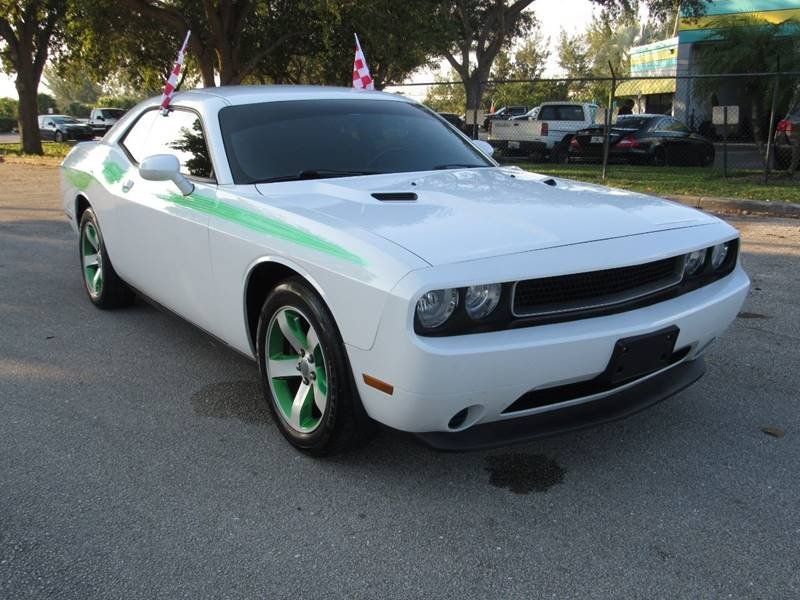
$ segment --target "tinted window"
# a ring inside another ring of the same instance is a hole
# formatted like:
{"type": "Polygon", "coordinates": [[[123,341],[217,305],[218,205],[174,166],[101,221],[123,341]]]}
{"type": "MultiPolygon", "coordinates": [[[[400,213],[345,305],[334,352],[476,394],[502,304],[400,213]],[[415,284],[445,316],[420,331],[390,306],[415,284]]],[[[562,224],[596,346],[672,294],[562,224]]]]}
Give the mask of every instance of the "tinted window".
{"type": "Polygon", "coordinates": [[[125,137],[122,144],[137,163],[154,154],[172,154],[178,157],[183,174],[209,179],[213,178],[213,170],[200,119],[195,113],[184,110],[172,110],[167,116],[163,116],[160,110],[151,110],[144,113],[125,137]]]}
{"type": "Polygon", "coordinates": [[[249,183],[282,179],[394,172],[410,172],[458,166],[477,167],[491,166],[474,147],[424,107],[400,101],[360,100],[305,100],[262,103],[225,107],[219,114],[222,136],[235,183],[249,183]]]}
{"type": "Polygon", "coordinates": [[[120,109],[101,109],[100,114],[105,118],[112,118],[119,119],[124,115],[125,111],[120,109]]]}
{"type": "Polygon", "coordinates": [[[549,105],[541,108],[539,115],[539,120],[566,121],[584,121],[584,116],[583,109],[581,106],[567,105],[549,105]]]}
{"type": "Polygon", "coordinates": [[[687,133],[689,132],[688,128],[684,124],[679,121],[669,118],[671,119],[666,119],[661,123],[660,128],[665,131],[687,133]]]}
{"type": "Polygon", "coordinates": [[[649,127],[653,123],[654,119],[651,117],[640,117],[636,116],[630,117],[618,117],[616,126],[620,128],[633,129],[641,129],[649,127]]]}
{"type": "Polygon", "coordinates": [[[57,116],[58,117],[53,117],[52,119],[55,123],[62,124],[74,124],[79,123],[79,121],[71,117],[67,117],[57,116]]]}

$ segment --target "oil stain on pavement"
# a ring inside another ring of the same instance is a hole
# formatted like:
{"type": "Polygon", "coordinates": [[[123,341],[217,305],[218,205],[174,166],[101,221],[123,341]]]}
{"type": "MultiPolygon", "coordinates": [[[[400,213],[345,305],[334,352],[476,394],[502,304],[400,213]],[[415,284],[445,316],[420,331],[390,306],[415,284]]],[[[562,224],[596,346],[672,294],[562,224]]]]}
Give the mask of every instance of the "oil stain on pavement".
{"type": "Polygon", "coordinates": [[[562,483],[566,470],[553,460],[543,455],[536,455],[520,453],[511,453],[488,456],[486,469],[490,475],[489,484],[499,488],[506,488],[517,494],[527,494],[533,491],[540,492],[545,492],[554,485],[562,483]]]}
{"type": "Polygon", "coordinates": [[[270,415],[263,399],[262,387],[260,381],[230,381],[211,384],[192,394],[191,402],[194,413],[199,416],[222,418],[236,418],[248,423],[265,423],[270,422],[270,415]]]}

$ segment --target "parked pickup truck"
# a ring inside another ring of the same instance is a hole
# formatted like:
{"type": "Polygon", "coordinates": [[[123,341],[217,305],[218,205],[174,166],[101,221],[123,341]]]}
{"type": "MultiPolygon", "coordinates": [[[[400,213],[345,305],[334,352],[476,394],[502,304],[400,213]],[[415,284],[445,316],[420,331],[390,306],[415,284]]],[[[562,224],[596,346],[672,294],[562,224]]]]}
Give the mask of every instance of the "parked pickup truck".
{"type": "Polygon", "coordinates": [[[538,112],[525,118],[493,122],[488,141],[496,148],[501,150],[506,155],[517,155],[528,156],[534,159],[549,158],[557,163],[568,160],[569,144],[575,132],[594,124],[598,111],[598,105],[590,103],[558,102],[546,102],[541,105],[538,112]]]}
{"type": "Polygon", "coordinates": [[[118,108],[92,108],[88,123],[93,130],[95,135],[102,136],[125,114],[125,110],[118,108]]]}

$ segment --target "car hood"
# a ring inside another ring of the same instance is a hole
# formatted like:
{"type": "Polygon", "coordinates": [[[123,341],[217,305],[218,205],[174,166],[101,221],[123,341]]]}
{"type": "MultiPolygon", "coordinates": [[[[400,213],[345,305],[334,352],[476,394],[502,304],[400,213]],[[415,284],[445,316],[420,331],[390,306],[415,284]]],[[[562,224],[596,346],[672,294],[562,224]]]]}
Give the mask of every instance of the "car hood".
{"type": "Polygon", "coordinates": [[[699,225],[714,222],[715,218],[685,206],[650,196],[526,172],[517,168],[480,168],[263,184],[255,186],[261,194],[295,210],[314,210],[340,221],[347,226],[358,226],[399,245],[433,265],[450,263],[699,225]],[[417,200],[379,200],[372,195],[415,193],[417,200]]]}

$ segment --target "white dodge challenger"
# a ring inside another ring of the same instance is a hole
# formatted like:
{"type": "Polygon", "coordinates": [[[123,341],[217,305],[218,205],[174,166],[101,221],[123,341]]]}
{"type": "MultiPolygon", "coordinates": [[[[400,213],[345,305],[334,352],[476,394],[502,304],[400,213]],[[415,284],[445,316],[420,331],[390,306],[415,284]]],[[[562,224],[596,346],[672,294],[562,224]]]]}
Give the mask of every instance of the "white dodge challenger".
{"type": "Polygon", "coordinates": [[[490,157],[483,142],[472,142],[428,109],[401,96],[333,88],[278,86],[217,88],[179,93],[165,115],[155,99],[142,103],[121,119],[101,141],[78,144],[61,165],[64,210],[78,234],[82,277],[89,299],[102,310],[129,305],[137,294],[169,310],[257,361],[275,423],[289,442],[312,455],[330,454],[366,440],[378,423],[417,434],[431,445],[446,449],[476,448],[514,442],[625,416],[673,395],[698,379],[704,372],[703,352],[733,321],[747,294],[750,281],[740,265],[738,231],[715,217],[657,198],[500,167],[490,157]]]}

